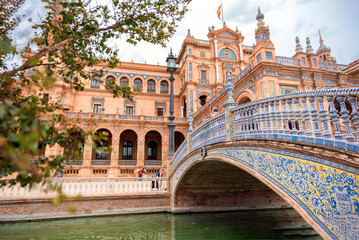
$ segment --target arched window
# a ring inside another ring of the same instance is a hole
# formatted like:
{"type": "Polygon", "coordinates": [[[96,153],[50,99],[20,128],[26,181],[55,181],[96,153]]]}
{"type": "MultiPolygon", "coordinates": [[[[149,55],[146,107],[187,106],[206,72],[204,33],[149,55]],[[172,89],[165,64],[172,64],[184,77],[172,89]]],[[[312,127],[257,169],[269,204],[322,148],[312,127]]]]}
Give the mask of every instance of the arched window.
{"type": "Polygon", "coordinates": [[[104,140],[101,140],[98,144],[97,149],[101,152],[97,152],[96,150],[96,159],[105,159],[107,158],[107,154],[104,150],[105,148],[106,150],[108,146],[108,142],[104,140]]]}
{"type": "Polygon", "coordinates": [[[99,89],[100,87],[100,78],[97,74],[96,76],[93,76],[91,83],[91,88],[95,88],[99,89]]]}
{"type": "Polygon", "coordinates": [[[107,130],[103,129],[96,131],[96,135],[102,138],[94,141],[96,145],[97,148],[95,149],[94,147],[93,152],[95,157],[93,160],[99,159],[103,159],[110,160],[111,158],[111,153],[109,149],[109,148],[112,144],[112,137],[111,133],[107,130]]]}
{"type": "Polygon", "coordinates": [[[138,92],[142,92],[142,80],[138,78],[137,77],[134,81],[134,91],[138,92]]]}
{"type": "Polygon", "coordinates": [[[132,142],[128,141],[127,141],[123,143],[123,159],[132,159],[132,155],[133,149],[132,142]]]}
{"type": "Polygon", "coordinates": [[[162,81],[161,84],[161,94],[168,94],[168,82],[166,81],[162,81]]]}
{"type": "Polygon", "coordinates": [[[115,83],[115,78],[112,76],[108,76],[106,79],[106,90],[107,88],[107,87],[110,83],[111,85],[115,83]]]}
{"type": "Polygon", "coordinates": [[[151,160],[157,160],[157,143],[155,142],[149,142],[148,145],[147,154],[148,152],[148,159],[151,160]]]}
{"type": "Polygon", "coordinates": [[[201,106],[202,106],[206,104],[206,100],[207,96],[203,95],[199,97],[200,102],[201,106]]]}
{"type": "Polygon", "coordinates": [[[150,93],[155,93],[156,89],[156,86],[155,81],[151,80],[150,79],[147,83],[147,92],[150,93]]]}
{"type": "Polygon", "coordinates": [[[124,86],[128,86],[129,84],[129,82],[127,78],[126,77],[122,77],[120,81],[120,85],[121,87],[124,86]]]}

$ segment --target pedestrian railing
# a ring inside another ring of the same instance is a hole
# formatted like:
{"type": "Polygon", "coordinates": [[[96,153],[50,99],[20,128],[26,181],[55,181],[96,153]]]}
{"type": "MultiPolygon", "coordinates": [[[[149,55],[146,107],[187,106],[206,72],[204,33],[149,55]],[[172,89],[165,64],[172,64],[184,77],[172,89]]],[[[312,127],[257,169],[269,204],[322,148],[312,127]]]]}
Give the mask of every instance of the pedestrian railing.
{"type": "MultiPolygon", "coordinates": [[[[47,184],[35,184],[30,190],[29,186],[21,187],[19,184],[11,186],[4,186],[0,188],[0,200],[28,199],[47,198],[57,197],[59,191],[69,197],[73,197],[80,196],[84,197],[103,196],[129,195],[136,194],[146,194],[162,192],[167,192],[167,178],[159,177],[131,178],[124,178],[55,178],[46,180],[47,184]]],[[[11,179],[1,179],[1,181],[7,181],[11,179]]]]}
{"type": "Polygon", "coordinates": [[[228,140],[247,139],[277,139],[326,146],[353,152],[359,153],[359,114],[358,110],[359,88],[348,88],[346,89],[334,89],[310,91],[295,93],[262,99],[233,107],[233,104],[225,105],[226,112],[211,118],[197,127],[189,137],[190,141],[186,146],[182,145],[177,151],[179,154],[175,154],[172,164],[172,168],[175,168],[180,161],[191,151],[211,144],[228,140]]]}

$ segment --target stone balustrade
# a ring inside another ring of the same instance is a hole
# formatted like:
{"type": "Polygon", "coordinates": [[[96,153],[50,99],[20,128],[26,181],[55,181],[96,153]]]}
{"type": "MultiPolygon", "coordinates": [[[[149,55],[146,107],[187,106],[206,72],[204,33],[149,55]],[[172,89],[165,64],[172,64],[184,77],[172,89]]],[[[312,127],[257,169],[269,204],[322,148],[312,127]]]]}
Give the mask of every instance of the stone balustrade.
{"type": "Polygon", "coordinates": [[[292,58],[286,57],[276,56],[276,62],[280,64],[290,66],[294,66],[299,67],[300,65],[300,60],[296,58],[292,58]]]}
{"type": "Polygon", "coordinates": [[[188,139],[191,141],[185,146],[183,145],[177,150],[179,154],[174,155],[172,167],[175,168],[185,155],[191,151],[207,145],[228,140],[247,139],[278,139],[320,145],[359,153],[359,115],[358,108],[359,88],[347,89],[335,89],[308,91],[295,93],[262,99],[233,107],[233,104],[225,105],[225,112],[211,118],[196,128],[188,139]]]}
{"type": "MultiPolygon", "coordinates": [[[[167,178],[159,178],[149,177],[147,178],[59,178],[47,179],[57,188],[61,187],[62,193],[69,197],[82,196],[82,197],[105,196],[127,195],[148,193],[147,194],[162,192],[167,192],[167,178]],[[153,181],[155,188],[152,190],[153,181]],[[158,182],[158,188],[156,183],[156,182],[158,182]]],[[[30,199],[47,198],[52,198],[57,196],[58,192],[53,190],[48,190],[49,186],[48,185],[38,184],[34,185],[30,190],[28,186],[22,187],[18,184],[13,186],[5,186],[0,188],[0,200],[30,199]]],[[[3,181],[7,181],[9,179],[0,179],[3,181]]]]}
{"type": "Polygon", "coordinates": [[[337,72],[342,71],[349,66],[347,65],[339,64],[327,62],[319,62],[319,68],[322,69],[330,71],[335,71],[337,72]]]}
{"type": "MultiPolygon", "coordinates": [[[[68,112],[63,112],[66,117],[87,118],[91,118],[112,119],[133,120],[155,121],[168,121],[167,116],[160,116],[162,117],[157,116],[153,116],[135,115],[112,114],[98,113],[88,113],[68,112]]],[[[180,118],[176,117],[175,121],[178,122],[182,122],[186,123],[187,122],[187,118],[180,118]]]]}

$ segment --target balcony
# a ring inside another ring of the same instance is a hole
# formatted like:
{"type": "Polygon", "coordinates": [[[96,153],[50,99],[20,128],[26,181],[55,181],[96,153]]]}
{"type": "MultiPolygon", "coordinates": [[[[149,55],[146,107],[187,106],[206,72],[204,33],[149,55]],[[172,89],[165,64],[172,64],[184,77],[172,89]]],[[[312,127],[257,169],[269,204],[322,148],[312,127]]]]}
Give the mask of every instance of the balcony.
{"type": "Polygon", "coordinates": [[[101,160],[97,159],[95,160],[91,160],[91,165],[105,166],[109,166],[111,161],[112,160],[101,160]]]}
{"type": "MultiPolygon", "coordinates": [[[[67,117],[82,118],[89,118],[108,119],[108,120],[113,119],[134,120],[155,121],[162,121],[168,122],[167,116],[163,117],[154,116],[134,115],[113,114],[107,114],[101,113],[97,114],[91,113],[83,113],[67,112],[62,113],[67,117]]],[[[177,118],[176,117],[175,122],[181,122],[185,123],[187,122],[187,118],[177,118]]]]}
{"type": "Polygon", "coordinates": [[[81,160],[68,160],[64,163],[67,165],[73,165],[78,166],[82,165],[83,161],[81,160]]]}
{"type": "Polygon", "coordinates": [[[137,164],[137,160],[118,160],[118,165],[121,166],[136,166],[137,164]]]}
{"type": "Polygon", "coordinates": [[[162,160],[145,160],[144,163],[145,166],[161,166],[162,164],[162,160]]]}

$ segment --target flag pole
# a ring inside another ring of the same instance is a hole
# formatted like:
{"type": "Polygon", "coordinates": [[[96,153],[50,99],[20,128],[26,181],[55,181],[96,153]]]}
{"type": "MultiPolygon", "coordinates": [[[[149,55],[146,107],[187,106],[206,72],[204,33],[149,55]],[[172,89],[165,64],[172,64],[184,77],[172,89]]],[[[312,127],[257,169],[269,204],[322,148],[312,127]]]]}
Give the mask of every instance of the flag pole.
{"type": "Polygon", "coordinates": [[[222,22],[224,28],[224,20],[223,7],[222,3],[221,3],[222,17],[222,22]]]}

